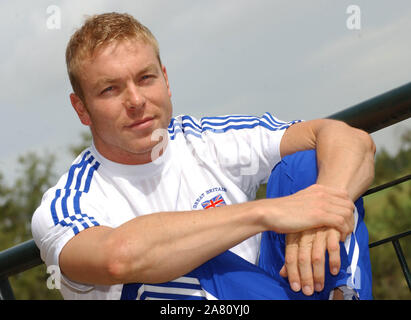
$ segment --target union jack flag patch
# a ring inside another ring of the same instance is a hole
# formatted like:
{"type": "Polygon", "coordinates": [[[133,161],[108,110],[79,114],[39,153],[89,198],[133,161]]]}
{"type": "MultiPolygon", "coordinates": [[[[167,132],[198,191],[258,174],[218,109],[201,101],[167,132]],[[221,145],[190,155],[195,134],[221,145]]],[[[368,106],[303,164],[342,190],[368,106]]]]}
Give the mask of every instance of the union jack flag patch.
{"type": "Polygon", "coordinates": [[[218,207],[226,205],[226,204],[223,197],[220,195],[222,194],[218,194],[218,195],[209,200],[206,201],[201,203],[203,209],[206,209],[218,207]]]}

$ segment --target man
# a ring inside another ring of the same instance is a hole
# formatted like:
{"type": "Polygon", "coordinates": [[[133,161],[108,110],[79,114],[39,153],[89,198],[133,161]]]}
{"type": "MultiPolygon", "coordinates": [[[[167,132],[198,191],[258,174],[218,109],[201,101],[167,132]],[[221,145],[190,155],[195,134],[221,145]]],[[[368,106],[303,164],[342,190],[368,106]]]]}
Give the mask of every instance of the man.
{"type": "Polygon", "coordinates": [[[150,296],[164,298],[167,293],[176,298],[217,298],[205,288],[197,271],[227,254],[252,266],[257,264],[262,231],[272,231],[288,235],[285,265],[280,274],[288,277],[292,290],[309,295],[324,288],[324,251],[329,250],[331,271],[336,275],[340,266],[339,245],[354,229],[353,203],[372,183],[375,146],[368,134],[337,121],[323,120],[284,122],[267,113],[261,117],[241,116],[207,117],[200,121],[188,116],[172,117],[171,92],[166,68],[162,65],[157,42],[149,30],[127,14],[108,13],[91,17],[71,38],[66,53],[68,72],[74,93],[69,96],[81,122],[90,128],[94,144],[80,154],[66,174],[61,177],[56,186],[47,191],[32,220],[33,236],[47,265],[59,265],[63,280],[61,292],[66,299],[117,299],[126,297],[132,289],[136,291],[133,297],[143,298],[146,292],[155,292],[150,296]],[[317,183],[289,196],[253,201],[258,185],[267,181],[274,166],[285,156],[299,151],[316,148],[319,169],[317,183]]]}

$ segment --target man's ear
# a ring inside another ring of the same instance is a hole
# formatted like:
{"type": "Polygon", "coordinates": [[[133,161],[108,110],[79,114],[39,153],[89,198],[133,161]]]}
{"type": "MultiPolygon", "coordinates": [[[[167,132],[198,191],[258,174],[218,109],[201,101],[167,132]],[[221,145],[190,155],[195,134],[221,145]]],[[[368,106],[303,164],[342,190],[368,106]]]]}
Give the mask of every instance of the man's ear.
{"type": "Polygon", "coordinates": [[[89,115],[88,111],[83,102],[75,93],[71,93],[70,96],[70,100],[73,107],[78,115],[78,116],[80,120],[83,125],[90,126],[91,122],[91,119],[89,115]]]}
{"type": "Polygon", "coordinates": [[[166,85],[168,89],[168,94],[171,99],[171,92],[168,79],[167,71],[165,66],[163,64],[162,69],[162,70],[166,83],[166,85]]]}

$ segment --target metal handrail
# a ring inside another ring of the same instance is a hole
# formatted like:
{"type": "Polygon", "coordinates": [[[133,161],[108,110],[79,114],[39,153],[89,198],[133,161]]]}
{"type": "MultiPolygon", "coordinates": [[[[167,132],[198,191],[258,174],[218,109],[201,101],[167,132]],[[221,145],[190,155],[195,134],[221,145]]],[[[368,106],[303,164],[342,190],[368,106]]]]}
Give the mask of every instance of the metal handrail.
{"type": "MultiPolygon", "coordinates": [[[[411,117],[411,82],[407,84],[392,90],[327,117],[327,118],[343,121],[354,127],[359,128],[371,133],[399,122],[411,117]]],[[[0,300],[5,299],[15,299],[10,285],[8,281],[8,277],[32,268],[42,264],[39,251],[33,239],[25,242],[0,252],[0,300]]],[[[370,248],[391,241],[394,246],[410,290],[411,290],[409,270],[404,255],[398,242],[400,238],[411,235],[411,230],[376,242],[369,245],[370,248]]],[[[393,185],[393,181],[388,184],[368,190],[365,195],[375,192],[393,185]]],[[[400,183],[404,181],[394,181],[396,183],[400,183]]]]}
{"type": "Polygon", "coordinates": [[[346,109],[331,115],[327,118],[339,120],[343,121],[354,127],[359,128],[368,132],[371,133],[405,120],[411,116],[411,82],[409,83],[372,98],[346,109]]]}
{"type": "Polygon", "coordinates": [[[0,300],[14,300],[14,296],[13,291],[8,280],[10,276],[20,273],[37,266],[43,264],[40,256],[40,252],[34,241],[35,240],[29,240],[0,252],[0,300]]]}
{"type": "Polygon", "coordinates": [[[0,279],[6,278],[37,266],[43,263],[40,257],[40,252],[33,239],[27,241],[10,248],[0,252],[0,279]]]}

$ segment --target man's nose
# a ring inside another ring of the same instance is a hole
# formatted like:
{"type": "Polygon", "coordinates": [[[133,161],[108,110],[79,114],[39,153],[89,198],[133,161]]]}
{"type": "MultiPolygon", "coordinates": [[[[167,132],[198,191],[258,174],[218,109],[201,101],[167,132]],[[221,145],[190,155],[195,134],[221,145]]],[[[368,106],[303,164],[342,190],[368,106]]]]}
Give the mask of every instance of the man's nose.
{"type": "Polygon", "coordinates": [[[126,108],[131,110],[138,109],[144,106],[144,105],[146,101],[145,97],[141,91],[139,90],[135,84],[130,84],[127,86],[125,98],[123,103],[126,108]]]}

